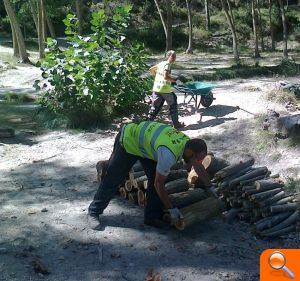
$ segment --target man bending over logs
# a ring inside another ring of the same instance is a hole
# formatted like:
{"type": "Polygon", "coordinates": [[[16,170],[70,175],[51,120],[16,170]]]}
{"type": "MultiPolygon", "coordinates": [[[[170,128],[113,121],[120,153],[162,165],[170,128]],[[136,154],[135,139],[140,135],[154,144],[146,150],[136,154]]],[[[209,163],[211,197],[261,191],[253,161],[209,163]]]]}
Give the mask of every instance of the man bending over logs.
{"type": "Polygon", "coordinates": [[[190,169],[191,165],[207,187],[211,185],[209,176],[202,165],[202,161],[207,154],[207,147],[205,142],[201,139],[191,139],[183,133],[168,125],[156,122],[146,121],[138,124],[132,123],[125,125],[117,135],[115,141],[113,151],[110,158],[106,174],[101,182],[88,210],[88,222],[91,229],[99,229],[100,225],[99,215],[103,213],[110,201],[114,196],[119,186],[126,178],[130,170],[138,159],[141,163],[148,179],[147,194],[147,203],[144,214],[144,224],[151,225],[157,227],[162,226],[161,220],[165,209],[170,213],[172,220],[176,222],[183,217],[179,209],[173,206],[164,187],[165,181],[169,173],[172,166],[182,158],[190,169]]]}

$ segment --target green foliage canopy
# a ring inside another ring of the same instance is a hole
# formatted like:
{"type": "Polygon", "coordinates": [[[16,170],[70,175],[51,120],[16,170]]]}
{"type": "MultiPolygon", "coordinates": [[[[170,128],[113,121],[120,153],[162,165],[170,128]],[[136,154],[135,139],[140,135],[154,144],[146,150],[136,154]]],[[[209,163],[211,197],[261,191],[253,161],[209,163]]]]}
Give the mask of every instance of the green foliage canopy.
{"type": "Polygon", "coordinates": [[[126,5],[115,8],[112,14],[108,16],[103,9],[92,14],[91,24],[92,34],[84,37],[79,35],[77,30],[78,22],[74,15],[69,14],[64,21],[66,28],[65,32],[70,46],[62,50],[58,48],[56,40],[48,39],[48,46],[45,59],[41,60],[42,77],[48,81],[36,81],[35,85],[45,87],[45,93],[41,100],[41,104],[56,113],[66,116],[73,126],[96,125],[108,117],[131,108],[144,98],[145,91],[149,90],[150,80],[141,76],[147,68],[146,63],[148,56],[143,46],[136,42],[129,42],[125,35],[130,15],[131,6],[126,5]]]}

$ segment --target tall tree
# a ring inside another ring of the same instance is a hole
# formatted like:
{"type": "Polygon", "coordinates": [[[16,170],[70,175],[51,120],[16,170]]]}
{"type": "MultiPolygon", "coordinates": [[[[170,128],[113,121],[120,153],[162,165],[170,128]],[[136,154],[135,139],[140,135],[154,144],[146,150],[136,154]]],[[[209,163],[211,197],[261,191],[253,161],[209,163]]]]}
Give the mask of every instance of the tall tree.
{"type": "Polygon", "coordinates": [[[44,1],[42,0],[38,0],[38,35],[39,53],[39,57],[42,58],[44,57],[45,43],[45,18],[44,1]]]}
{"type": "Polygon", "coordinates": [[[158,0],[154,0],[156,6],[162,23],[164,29],[166,40],[166,51],[171,50],[172,48],[172,13],[171,0],[164,0],[165,4],[166,14],[166,20],[163,15],[163,11],[161,10],[159,5],[158,0]]]}
{"type": "Polygon", "coordinates": [[[83,10],[82,0],[75,0],[76,13],[78,20],[78,31],[81,36],[83,33],[83,17],[82,12],[83,14],[82,8],[83,10]]]}
{"type": "Polygon", "coordinates": [[[192,20],[191,3],[192,0],[186,0],[186,3],[188,15],[188,22],[189,36],[189,40],[188,47],[186,51],[186,53],[193,53],[193,45],[192,47],[193,39],[193,31],[192,20]]]}
{"type": "Polygon", "coordinates": [[[209,3],[210,5],[209,0],[205,0],[205,10],[206,26],[206,30],[209,31],[210,29],[210,16],[209,3]]]}
{"type": "MultiPolygon", "coordinates": [[[[30,63],[26,49],[24,38],[21,29],[17,18],[14,10],[11,4],[10,0],[3,0],[4,2],[5,9],[9,18],[10,24],[12,28],[12,33],[13,39],[15,38],[16,43],[18,46],[18,50],[19,56],[22,62],[25,63],[30,63]]],[[[16,45],[15,46],[16,49],[16,45]]]]}
{"type": "Polygon", "coordinates": [[[263,23],[262,21],[261,8],[261,4],[260,0],[257,0],[257,10],[259,19],[258,22],[260,38],[261,47],[261,51],[264,51],[265,48],[264,43],[264,29],[262,23],[263,23]]]}
{"type": "Polygon", "coordinates": [[[240,62],[239,57],[238,46],[236,32],[235,26],[234,19],[231,7],[229,0],[226,0],[226,2],[225,4],[225,0],[221,0],[222,6],[230,28],[231,29],[233,44],[233,52],[234,58],[237,64],[240,62]]]}
{"type": "Polygon", "coordinates": [[[272,19],[272,12],[273,0],[269,0],[269,24],[271,40],[271,50],[274,51],[275,49],[274,31],[274,27],[272,19]]]}
{"type": "Polygon", "coordinates": [[[283,55],[286,59],[288,56],[288,51],[287,44],[288,38],[287,29],[287,25],[285,11],[284,6],[282,0],[278,0],[278,1],[280,8],[282,20],[283,28],[283,39],[284,43],[283,48],[283,55]]]}
{"type": "Polygon", "coordinates": [[[257,11],[256,0],[251,0],[251,9],[252,15],[253,31],[255,46],[255,52],[254,54],[255,58],[259,58],[260,57],[258,45],[258,33],[257,26],[258,28],[257,19],[257,11]]]}

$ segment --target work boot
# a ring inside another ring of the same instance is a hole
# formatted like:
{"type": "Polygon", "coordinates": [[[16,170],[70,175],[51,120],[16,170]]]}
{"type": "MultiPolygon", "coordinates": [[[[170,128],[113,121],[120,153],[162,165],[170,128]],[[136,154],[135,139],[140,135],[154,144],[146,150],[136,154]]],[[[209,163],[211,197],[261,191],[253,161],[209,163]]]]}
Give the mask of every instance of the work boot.
{"type": "Polygon", "coordinates": [[[99,215],[93,215],[89,214],[87,215],[87,219],[88,227],[91,229],[96,230],[100,230],[101,226],[100,222],[99,215]]]}
{"type": "Polygon", "coordinates": [[[180,129],[185,127],[185,124],[183,122],[179,122],[175,124],[172,126],[176,129],[180,129]]]}

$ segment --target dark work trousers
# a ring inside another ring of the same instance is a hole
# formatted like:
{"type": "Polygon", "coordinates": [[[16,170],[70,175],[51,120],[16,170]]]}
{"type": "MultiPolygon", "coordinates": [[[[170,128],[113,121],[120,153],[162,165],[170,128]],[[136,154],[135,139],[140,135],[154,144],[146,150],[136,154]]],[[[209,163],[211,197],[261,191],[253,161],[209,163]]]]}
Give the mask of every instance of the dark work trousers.
{"type": "Polygon", "coordinates": [[[151,97],[151,101],[152,103],[149,111],[148,120],[153,121],[163,106],[164,102],[166,101],[168,105],[169,109],[169,113],[171,117],[174,126],[178,124],[178,117],[177,100],[177,96],[173,93],[163,94],[155,92],[153,92],[151,97]]]}
{"type": "Polygon", "coordinates": [[[154,185],[156,170],[156,162],[152,160],[140,157],[127,153],[120,143],[120,132],[116,137],[112,154],[109,160],[108,168],[106,174],[100,184],[92,202],[89,207],[89,215],[97,215],[102,214],[105,209],[108,205],[110,201],[115,195],[120,184],[124,182],[130,170],[136,161],[140,160],[148,180],[148,184],[146,193],[147,199],[147,204],[144,213],[144,219],[147,220],[161,219],[163,214],[163,205],[155,189],[154,185]]]}

